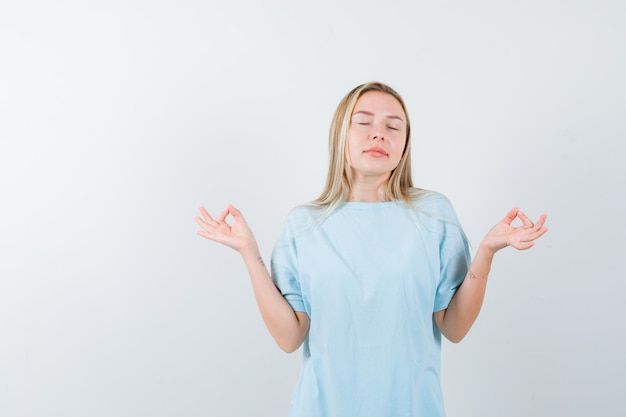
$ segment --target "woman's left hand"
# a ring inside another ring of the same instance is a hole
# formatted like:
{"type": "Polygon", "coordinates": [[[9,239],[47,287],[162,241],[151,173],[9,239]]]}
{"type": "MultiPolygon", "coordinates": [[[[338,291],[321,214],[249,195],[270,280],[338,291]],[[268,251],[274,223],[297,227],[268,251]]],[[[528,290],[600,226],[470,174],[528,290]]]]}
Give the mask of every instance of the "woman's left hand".
{"type": "Polygon", "coordinates": [[[526,250],[534,246],[534,241],[547,232],[548,228],[544,226],[546,218],[545,214],[541,215],[538,221],[534,223],[523,213],[517,208],[513,208],[505,217],[505,218],[492,228],[487,234],[483,240],[482,245],[494,253],[503,248],[511,246],[519,250],[526,250]],[[518,227],[511,226],[512,222],[517,218],[521,219],[522,225],[518,227]]]}

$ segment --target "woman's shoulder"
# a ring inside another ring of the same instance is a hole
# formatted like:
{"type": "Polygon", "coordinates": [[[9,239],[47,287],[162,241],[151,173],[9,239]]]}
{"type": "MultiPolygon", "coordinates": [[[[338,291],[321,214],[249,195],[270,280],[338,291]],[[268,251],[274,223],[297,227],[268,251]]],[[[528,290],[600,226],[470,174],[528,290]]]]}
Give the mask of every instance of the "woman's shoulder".
{"type": "Polygon", "coordinates": [[[308,234],[320,223],[320,219],[323,214],[323,210],[310,203],[307,203],[296,206],[289,211],[284,222],[280,237],[278,242],[288,242],[294,239],[299,238],[308,234]]]}
{"type": "Polygon", "coordinates": [[[420,189],[412,189],[409,194],[410,196],[410,205],[412,209],[419,213],[428,215],[430,217],[438,219],[448,223],[458,224],[458,220],[452,204],[448,197],[441,193],[436,191],[420,189]]]}
{"type": "Polygon", "coordinates": [[[324,210],[319,206],[313,203],[309,202],[307,203],[301,204],[294,207],[290,210],[287,216],[288,219],[298,220],[305,219],[316,216],[316,215],[324,210]]]}
{"type": "Polygon", "coordinates": [[[286,226],[293,229],[298,229],[307,228],[314,224],[323,216],[324,210],[318,206],[311,203],[305,203],[292,208],[287,215],[285,222],[286,226]]]}
{"type": "Polygon", "coordinates": [[[417,188],[411,188],[408,193],[411,204],[415,206],[425,206],[436,207],[451,206],[449,199],[443,194],[436,191],[417,188]]]}

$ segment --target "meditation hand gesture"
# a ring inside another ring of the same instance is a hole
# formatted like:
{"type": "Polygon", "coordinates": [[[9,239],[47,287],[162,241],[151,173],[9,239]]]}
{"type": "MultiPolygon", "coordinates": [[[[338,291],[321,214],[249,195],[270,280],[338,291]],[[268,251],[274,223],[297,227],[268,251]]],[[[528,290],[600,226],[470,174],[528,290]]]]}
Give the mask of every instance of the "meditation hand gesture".
{"type": "Polygon", "coordinates": [[[230,205],[214,219],[204,207],[200,207],[201,217],[197,216],[195,219],[202,229],[196,233],[205,238],[225,245],[241,253],[243,251],[256,245],[256,241],[253,234],[240,211],[230,205]],[[226,220],[229,215],[233,218],[234,224],[230,225],[226,220]]]}
{"type": "Polygon", "coordinates": [[[534,241],[543,235],[548,229],[544,225],[546,218],[546,214],[542,214],[535,225],[525,214],[523,214],[518,208],[514,208],[506,215],[504,219],[492,228],[485,237],[482,243],[483,246],[489,249],[494,253],[507,246],[511,246],[519,250],[526,250],[534,246],[534,241]],[[520,219],[523,225],[516,227],[511,225],[516,218],[520,219]]]}

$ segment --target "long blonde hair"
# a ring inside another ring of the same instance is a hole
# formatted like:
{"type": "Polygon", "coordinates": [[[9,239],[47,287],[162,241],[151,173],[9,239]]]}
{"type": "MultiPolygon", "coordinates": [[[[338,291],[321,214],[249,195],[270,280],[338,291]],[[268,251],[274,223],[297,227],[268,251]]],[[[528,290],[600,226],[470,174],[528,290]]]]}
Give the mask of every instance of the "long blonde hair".
{"type": "Polygon", "coordinates": [[[311,203],[316,206],[331,211],[340,204],[348,200],[351,187],[351,182],[346,159],[346,149],[347,137],[353,111],[359,98],[364,94],[371,91],[378,91],[386,93],[394,97],[400,104],[405,114],[406,120],[406,140],[403,154],[397,166],[392,172],[384,190],[384,198],[389,201],[402,200],[410,204],[413,185],[411,170],[411,158],[410,123],[405,104],[401,96],[389,86],[379,82],[370,82],[358,86],[349,92],[340,102],[335,112],[331,123],[329,135],[329,168],[326,183],[322,194],[311,203]]]}

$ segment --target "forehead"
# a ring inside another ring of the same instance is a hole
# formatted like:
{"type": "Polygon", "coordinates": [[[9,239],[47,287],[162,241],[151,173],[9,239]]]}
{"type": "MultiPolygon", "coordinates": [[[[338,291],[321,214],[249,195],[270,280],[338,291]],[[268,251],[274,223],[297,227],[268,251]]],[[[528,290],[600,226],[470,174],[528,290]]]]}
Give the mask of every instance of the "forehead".
{"type": "Polygon", "coordinates": [[[405,113],[399,101],[393,95],[380,91],[369,91],[360,96],[355,105],[353,110],[353,114],[359,112],[365,112],[383,115],[386,116],[394,116],[401,117],[404,121],[405,117],[405,113]]]}

